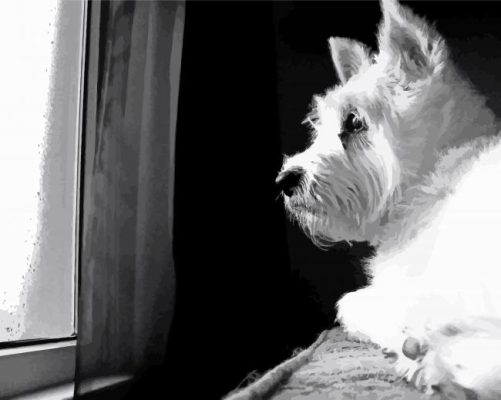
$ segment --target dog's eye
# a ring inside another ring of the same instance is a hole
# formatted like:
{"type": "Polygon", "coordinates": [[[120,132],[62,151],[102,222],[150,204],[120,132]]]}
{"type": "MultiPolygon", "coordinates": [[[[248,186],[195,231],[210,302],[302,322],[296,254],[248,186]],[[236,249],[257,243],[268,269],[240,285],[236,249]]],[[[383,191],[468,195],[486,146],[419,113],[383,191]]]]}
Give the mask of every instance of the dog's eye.
{"type": "Polygon", "coordinates": [[[365,128],[364,127],[364,122],[359,116],[352,112],[350,112],[347,116],[343,125],[343,133],[355,133],[360,131],[365,128]]]}
{"type": "Polygon", "coordinates": [[[366,127],[364,120],[355,113],[354,112],[350,112],[343,123],[342,130],[339,136],[341,140],[344,149],[346,149],[349,141],[350,137],[354,134],[364,131],[366,127]]]}

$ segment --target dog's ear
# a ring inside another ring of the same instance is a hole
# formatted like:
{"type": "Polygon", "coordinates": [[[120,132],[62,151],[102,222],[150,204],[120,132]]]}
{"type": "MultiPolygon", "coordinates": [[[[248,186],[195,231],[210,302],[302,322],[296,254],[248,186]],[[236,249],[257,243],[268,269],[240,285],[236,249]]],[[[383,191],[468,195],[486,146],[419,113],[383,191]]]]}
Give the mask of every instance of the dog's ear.
{"type": "Polygon", "coordinates": [[[331,37],[329,40],[329,45],[333,62],[340,81],[344,84],[354,75],[369,67],[371,63],[370,54],[368,47],[361,43],[350,39],[336,37],[336,38],[331,37]]]}
{"type": "Polygon", "coordinates": [[[378,38],[380,55],[384,55],[399,59],[401,67],[406,73],[411,75],[415,78],[423,77],[432,73],[436,67],[441,65],[446,56],[446,50],[444,42],[441,36],[435,31],[434,27],[430,25],[423,19],[417,16],[408,8],[399,4],[397,0],[381,0],[381,5],[383,17],[382,21],[379,27],[378,38]]]}

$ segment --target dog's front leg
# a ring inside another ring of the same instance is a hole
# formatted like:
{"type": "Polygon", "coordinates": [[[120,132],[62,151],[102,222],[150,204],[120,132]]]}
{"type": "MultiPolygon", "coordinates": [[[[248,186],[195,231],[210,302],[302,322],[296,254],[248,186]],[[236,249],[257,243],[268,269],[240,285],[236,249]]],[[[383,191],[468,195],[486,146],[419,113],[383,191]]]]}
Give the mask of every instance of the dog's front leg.
{"type": "Polygon", "coordinates": [[[344,295],[337,305],[337,319],[349,335],[363,342],[371,342],[381,346],[384,353],[392,362],[395,372],[409,382],[421,387],[420,363],[424,354],[425,349],[421,345],[421,338],[416,333],[414,329],[410,330],[407,325],[410,321],[407,307],[410,300],[400,295],[390,296],[387,288],[374,286],[370,286],[344,295]],[[413,339],[415,335],[419,339],[413,339]]]}
{"type": "Polygon", "coordinates": [[[354,337],[362,341],[369,341],[379,345],[382,347],[394,352],[400,352],[405,339],[404,332],[404,323],[403,314],[404,306],[400,299],[392,299],[385,290],[379,290],[374,286],[370,286],[347,294],[342,297],[337,304],[337,319],[341,324],[350,336],[354,337]]]}

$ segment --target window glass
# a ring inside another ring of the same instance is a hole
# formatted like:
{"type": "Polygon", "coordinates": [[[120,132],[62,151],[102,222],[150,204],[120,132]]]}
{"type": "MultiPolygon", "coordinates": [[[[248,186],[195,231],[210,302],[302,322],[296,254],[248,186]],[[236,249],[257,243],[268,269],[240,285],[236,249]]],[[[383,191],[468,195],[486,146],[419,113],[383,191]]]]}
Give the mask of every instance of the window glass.
{"type": "Polygon", "coordinates": [[[2,55],[0,66],[0,184],[2,191],[0,198],[0,252],[2,259],[0,266],[0,341],[64,337],[74,334],[76,232],[78,168],[80,84],[82,67],[83,1],[29,0],[1,2],[0,23],[0,48],[2,55]]]}

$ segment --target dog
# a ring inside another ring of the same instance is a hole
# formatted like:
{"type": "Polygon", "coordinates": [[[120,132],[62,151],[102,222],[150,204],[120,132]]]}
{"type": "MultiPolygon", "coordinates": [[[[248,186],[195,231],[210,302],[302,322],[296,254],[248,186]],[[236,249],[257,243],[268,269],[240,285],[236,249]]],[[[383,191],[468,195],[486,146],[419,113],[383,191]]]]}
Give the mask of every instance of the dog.
{"type": "Polygon", "coordinates": [[[277,179],[288,215],[299,224],[316,245],[323,248],[340,241],[367,241],[376,248],[376,254],[364,262],[369,285],[344,296],[337,303],[337,320],[351,336],[379,344],[400,375],[427,393],[453,393],[488,398],[501,398],[501,262],[497,253],[501,227],[501,150],[498,121],[483,98],[454,64],[444,39],[431,24],[395,0],[381,0],[382,18],[377,34],[378,50],[374,52],[359,41],[337,37],[328,40],[339,84],[313,99],[312,110],[305,120],[311,127],[311,143],[305,151],[285,158],[277,179]]]}

